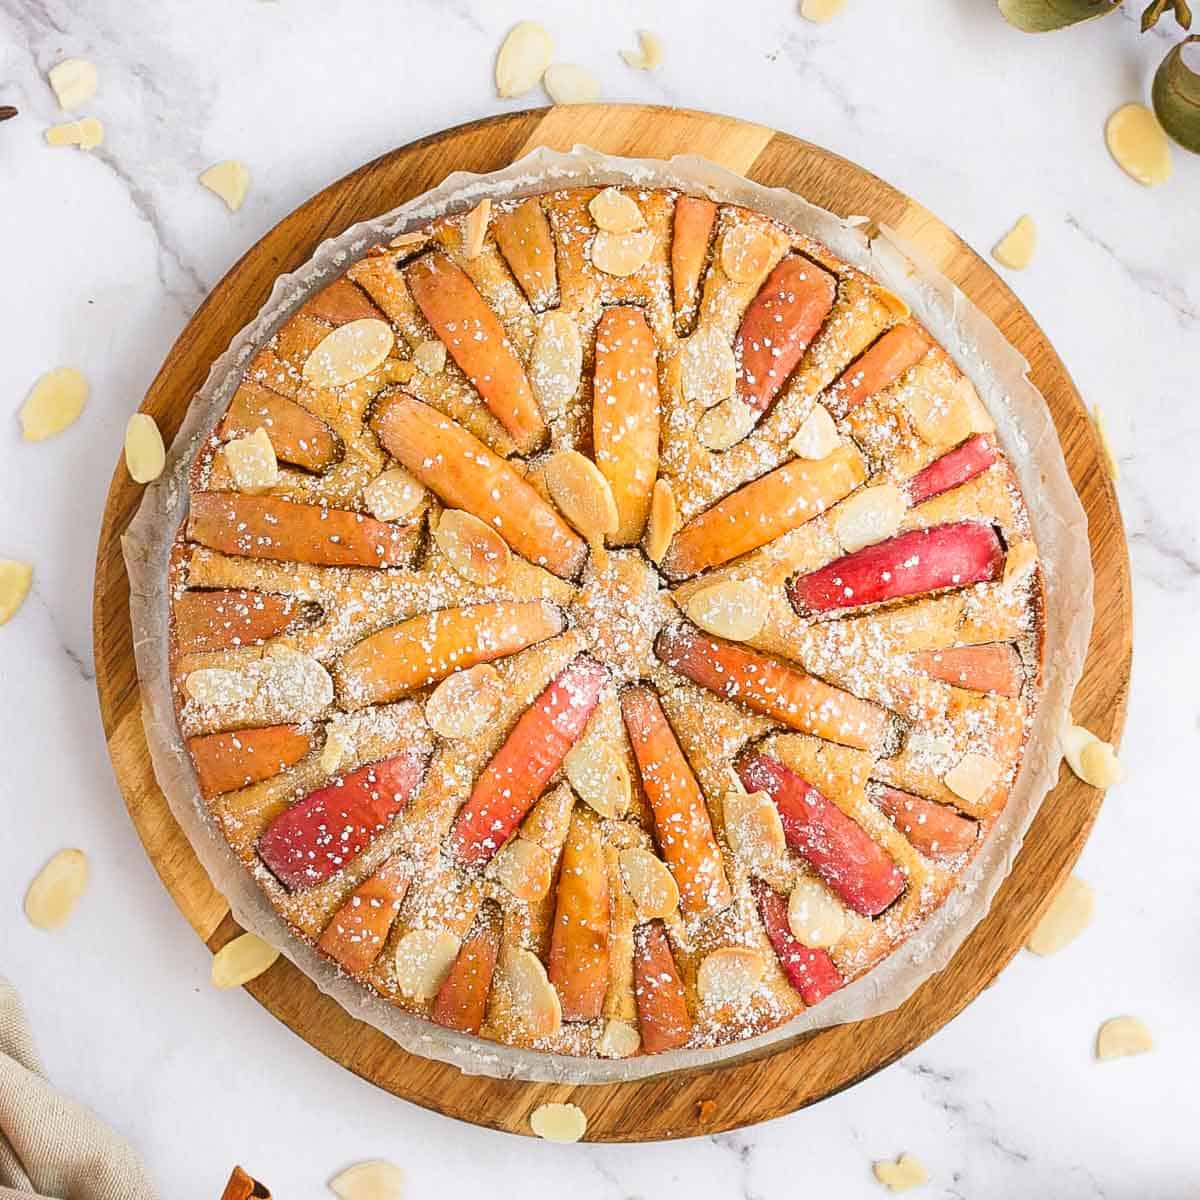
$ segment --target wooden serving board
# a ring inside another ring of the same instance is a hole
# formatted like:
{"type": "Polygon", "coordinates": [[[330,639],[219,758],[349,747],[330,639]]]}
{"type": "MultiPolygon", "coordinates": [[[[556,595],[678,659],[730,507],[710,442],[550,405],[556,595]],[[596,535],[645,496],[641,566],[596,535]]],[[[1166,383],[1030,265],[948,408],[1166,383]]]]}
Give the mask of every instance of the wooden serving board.
{"type": "MultiPolygon", "coordinates": [[[[924,208],[872,174],[824,149],[768,128],[701,112],[642,106],[595,105],[513,113],[460,126],[386,154],[314,196],[253,246],[212,292],[179,337],[142,404],[170,441],[212,362],[265,301],[277,275],[297,268],[323,240],[435,186],[454,170],[493,171],[541,144],[564,150],[580,142],[610,153],[664,158],[683,152],[700,154],[765,185],[782,185],[842,215],[863,214],[896,228],[975,301],[1024,355],[1055,419],[1071,475],[1087,513],[1096,583],[1096,617],[1085,672],[1075,697],[1074,718],[1116,743],[1124,720],[1131,660],[1131,594],[1128,555],[1118,506],[1092,424],[1066,369],[1032,317],[986,263],[924,208]]],[[[990,914],[972,933],[951,963],[894,1012],[857,1024],[820,1031],[764,1054],[685,1074],[606,1086],[576,1087],[463,1077],[457,1069],[408,1054],[371,1027],[354,1020],[284,959],[248,987],[260,1003],[308,1042],[362,1077],[414,1103],[477,1124],[528,1135],[529,1112],[547,1100],[573,1100],[587,1112],[589,1141],[643,1141],[716,1132],[787,1114],[859,1081],[913,1049],[963,1009],[1012,958],[1085,843],[1103,796],[1064,771],[1064,777],[1042,807],[990,914]],[[701,1100],[716,1102],[705,1124],[696,1115],[701,1100]]],[[[209,882],[155,783],[144,738],[129,624],[127,580],[119,542],[142,494],[118,463],[109,494],[98,547],[94,618],[95,658],[100,707],[117,780],[146,851],[184,915],[213,952],[238,932],[224,899],[209,882]]]]}

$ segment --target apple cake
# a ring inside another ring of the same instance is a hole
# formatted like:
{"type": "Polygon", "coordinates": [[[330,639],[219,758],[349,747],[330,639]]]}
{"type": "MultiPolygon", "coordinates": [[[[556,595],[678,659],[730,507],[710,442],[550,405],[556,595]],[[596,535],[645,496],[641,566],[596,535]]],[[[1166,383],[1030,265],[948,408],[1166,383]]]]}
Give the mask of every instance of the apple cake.
{"type": "Polygon", "coordinates": [[[373,247],[286,318],[253,358],[191,467],[189,512],[171,556],[171,668],[179,723],[203,801],[231,847],[296,935],[384,1000],[448,1029],[529,1049],[579,1056],[623,1057],[730,1043],[775,1027],[873,968],[941,905],[1006,805],[1038,705],[1043,623],[1039,559],[1017,478],[975,387],[897,296],[810,238],[748,209],[666,189],[577,188],[483,203],[373,247]]]}

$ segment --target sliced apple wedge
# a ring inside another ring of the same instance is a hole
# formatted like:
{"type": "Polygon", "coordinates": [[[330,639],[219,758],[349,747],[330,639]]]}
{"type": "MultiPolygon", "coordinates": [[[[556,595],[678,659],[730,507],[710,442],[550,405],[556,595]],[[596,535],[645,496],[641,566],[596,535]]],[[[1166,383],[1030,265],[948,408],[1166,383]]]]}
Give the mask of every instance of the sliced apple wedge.
{"type": "Polygon", "coordinates": [[[993,692],[1008,697],[1019,696],[1024,677],[1020,656],[1011,643],[989,643],[979,645],[955,647],[916,654],[912,661],[914,667],[945,683],[981,693],[993,692]]]}
{"type": "Polygon", "coordinates": [[[371,967],[382,950],[409,887],[411,872],[400,855],[386,860],[375,872],[355,888],[332,917],[317,942],[318,949],[350,974],[361,975],[371,967]]]}
{"type": "Polygon", "coordinates": [[[797,940],[791,931],[788,920],[788,900],[762,880],[754,879],[752,887],[761,920],[784,973],[807,1007],[814,1006],[831,993],[841,988],[844,982],[828,953],[823,949],[807,947],[797,940]]]}
{"type": "Polygon", "coordinates": [[[915,506],[956,487],[981,474],[997,461],[997,449],[994,435],[978,434],[942,456],[923,469],[908,482],[907,489],[911,504],[915,506]]]}
{"type": "Polygon", "coordinates": [[[470,933],[462,945],[454,962],[434,1001],[430,1019],[441,1026],[472,1034],[478,1034],[483,1024],[501,941],[501,921],[490,903],[480,912],[470,933]]]}
{"type": "Polygon", "coordinates": [[[634,987],[642,1049],[650,1055],[685,1045],[690,1035],[692,1026],[681,977],[661,922],[653,921],[637,927],[634,936],[634,987]]]}
{"type": "Polygon", "coordinates": [[[186,742],[199,779],[202,793],[206,799],[270,778],[299,761],[313,748],[313,738],[298,725],[277,725],[192,737],[186,742]]]}
{"type": "Polygon", "coordinates": [[[307,316],[338,326],[357,320],[366,319],[385,320],[384,315],[361,288],[348,278],[341,276],[316,293],[300,310],[307,316]]]}
{"type": "Polygon", "coordinates": [[[492,225],[499,248],[532,307],[538,311],[551,307],[558,296],[556,253],[548,220],[537,197],[530,197],[510,212],[493,216],[492,225]]]}
{"type": "Polygon", "coordinates": [[[902,324],[890,329],[857,359],[849,365],[830,389],[829,406],[840,415],[844,415],[896,380],[925,356],[931,346],[929,338],[916,325],[902,324]]]}
{"type": "Polygon", "coordinates": [[[977,822],[958,813],[947,805],[931,801],[894,788],[883,786],[873,798],[877,806],[890,818],[896,827],[920,853],[933,858],[952,858],[969,850],[977,839],[979,827],[977,822]]]}
{"type": "Polygon", "coordinates": [[[707,260],[717,209],[714,202],[703,198],[681,195],[675,205],[671,251],[672,286],[675,315],[680,318],[694,311],[699,301],[701,275],[707,260]]]}
{"type": "Polygon", "coordinates": [[[251,381],[245,381],[238,387],[216,433],[223,439],[252,435],[260,427],[265,429],[278,459],[310,471],[321,471],[336,461],[341,452],[341,443],[328,425],[295,401],[251,381]]]}
{"type": "Polygon", "coordinates": [[[240,646],[251,646],[288,630],[303,619],[306,609],[290,596],[238,589],[187,591],[172,601],[172,614],[177,652],[182,654],[213,652],[240,646]]]}

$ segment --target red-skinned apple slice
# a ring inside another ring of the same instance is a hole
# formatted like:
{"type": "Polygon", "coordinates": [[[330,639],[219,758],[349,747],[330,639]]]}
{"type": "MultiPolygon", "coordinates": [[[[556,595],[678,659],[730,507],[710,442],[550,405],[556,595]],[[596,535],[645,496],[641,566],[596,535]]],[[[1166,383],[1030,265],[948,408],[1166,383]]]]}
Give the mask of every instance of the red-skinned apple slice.
{"type": "Polygon", "coordinates": [[[405,806],[423,775],[427,755],[417,750],[407,750],[398,755],[354,770],[339,780],[313,792],[272,820],[258,842],[259,857],[289,891],[305,890],[323,882],[360,854],[405,806]]]}
{"type": "Polygon", "coordinates": [[[861,827],[805,780],[776,759],[756,751],[746,752],[737,763],[738,775],[748,792],[768,792],[779,810],[787,843],[809,862],[828,886],[856,911],[871,918],[882,912],[904,891],[905,879],[885,850],[865,833],[861,827]]]}
{"type": "Polygon", "coordinates": [[[608,675],[605,668],[585,655],[577,656],[544,690],[520,718],[478,778],[469,798],[458,813],[451,835],[451,843],[458,861],[471,865],[485,865],[510,836],[546,788],[568,752],[581,735],[596,706],[608,675]]]}
{"type": "Polygon", "coordinates": [[[840,558],[816,571],[796,578],[789,586],[789,596],[800,615],[866,605],[994,580],[1000,576],[1004,560],[1004,550],[993,526],[974,522],[960,522],[907,532],[840,558]]]}
{"type": "Polygon", "coordinates": [[[551,306],[557,294],[556,252],[548,221],[538,199],[532,196],[510,212],[493,216],[491,224],[500,250],[531,305],[538,310],[551,306]]]}
{"type": "Polygon", "coordinates": [[[284,632],[304,618],[305,610],[290,596],[237,589],[187,591],[173,600],[172,611],[177,651],[181,654],[213,652],[240,646],[250,646],[284,632]]]}
{"type": "Polygon", "coordinates": [[[837,289],[834,277],[810,260],[791,254],[778,263],[747,310],[734,343],[735,355],[739,363],[738,394],[745,403],[758,412],[765,412],[784,385],[833,306],[837,289]]]}
{"type": "Polygon", "coordinates": [[[307,315],[337,326],[361,319],[371,319],[386,320],[383,314],[360,287],[346,277],[342,277],[335,280],[313,296],[300,311],[307,315]]]}
{"type": "Polygon", "coordinates": [[[471,932],[462,946],[434,1002],[430,1018],[440,1026],[472,1034],[478,1034],[483,1024],[501,940],[501,922],[487,905],[478,916],[471,932]]]}
{"type": "Polygon", "coordinates": [[[312,747],[312,737],[296,725],[277,725],[199,736],[188,739],[188,748],[195,766],[203,795],[208,798],[270,778],[303,758],[312,747]]]}
{"type": "Polygon", "coordinates": [[[334,462],[340,453],[340,441],[327,425],[297,402],[252,381],[246,381],[239,386],[217,431],[221,438],[230,438],[252,434],[260,426],[265,429],[278,459],[310,471],[320,471],[334,462]]]}
{"type": "Polygon", "coordinates": [[[386,860],[376,871],[353,890],[330,920],[318,941],[318,949],[350,974],[361,975],[369,969],[381,952],[406,893],[411,879],[410,870],[400,855],[386,860]]]}
{"type": "Polygon", "coordinates": [[[931,346],[929,339],[918,327],[910,324],[902,324],[892,327],[857,359],[848,366],[832,387],[830,404],[837,412],[846,413],[893,382],[923,358],[931,346]]]}
{"type": "Polygon", "coordinates": [[[533,452],[544,442],[547,431],[527,376],[497,317],[482,297],[469,277],[441,251],[418,258],[406,268],[405,277],[415,302],[453,358],[523,453],[533,452]]]}
{"type": "Polygon", "coordinates": [[[996,462],[997,456],[994,435],[978,434],[936,460],[913,477],[907,486],[911,504],[915,506],[962,484],[982,473],[996,462]]]}
{"type": "Polygon", "coordinates": [[[991,692],[1012,698],[1019,694],[1024,678],[1020,657],[1011,643],[988,643],[917,653],[913,659],[913,665],[936,679],[955,686],[978,692],[991,692]]]}
{"type": "Polygon", "coordinates": [[[873,800],[918,852],[934,858],[954,857],[967,851],[974,845],[978,834],[978,824],[946,805],[928,800],[894,788],[883,786],[873,800]]]}
{"type": "Polygon", "coordinates": [[[806,947],[793,936],[788,921],[788,900],[759,878],[752,881],[752,888],[763,925],[781,966],[790,983],[800,994],[805,1005],[811,1007],[842,986],[844,982],[828,953],[823,949],[806,947]]]}
{"type": "Polygon", "coordinates": [[[671,259],[674,308],[676,316],[693,310],[699,298],[700,277],[706,261],[717,210],[715,203],[706,199],[681,195],[676,203],[674,214],[671,259]]]}
{"type": "Polygon", "coordinates": [[[637,927],[634,936],[634,986],[642,1048],[648,1054],[663,1052],[686,1044],[692,1027],[681,978],[662,925],[658,920],[637,927]]]}

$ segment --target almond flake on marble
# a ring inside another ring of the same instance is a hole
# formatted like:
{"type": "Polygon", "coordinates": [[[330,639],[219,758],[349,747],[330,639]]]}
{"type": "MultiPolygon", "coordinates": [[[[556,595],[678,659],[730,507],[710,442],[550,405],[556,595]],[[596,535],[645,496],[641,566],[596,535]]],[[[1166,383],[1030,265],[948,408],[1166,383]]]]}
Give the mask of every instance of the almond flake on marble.
{"type": "Polygon", "coordinates": [[[650,511],[645,539],[645,548],[647,555],[656,566],[660,564],[678,528],[678,513],[673,491],[669,482],[661,477],[656,480],[652,494],[650,511]]]}
{"type": "Polygon", "coordinates": [[[31,564],[15,560],[0,559],[0,626],[4,625],[13,617],[23,604],[31,587],[33,575],[33,568],[31,564]]]}
{"type": "Polygon", "coordinates": [[[765,623],[768,611],[768,600],[758,579],[727,579],[702,588],[692,594],[684,604],[684,610],[691,621],[708,633],[733,641],[746,641],[757,636],[765,623]]]}
{"type": "Polygon", "coordinates": [[[444,343],[436,339],[430,339],[419,344],[414,351],[412,357],[412,362],[418,371],[427,376],[432,376],[440,373],[445,369],[447,358],[447,351],[444,343]]]}
{"type": "Polygon", "coordinates": [[[707,411],[698,423],[698,436],[703,445],[712,451],[723,451],[743,440],[756,424],[759,413],[735,394],[707,411]]]}
{"type": "Polygon", "coordinates": [[[426,721],[434,732],[449,739],[459,739],[472,737],[481,732],[495,714],[501,703],[503,688],[501,677],[494,666],[484,663],[453,674],[439,683],[426,701],[425,708],[426,721]]]}
{"type": "Polygon", "coordinates": [[[600,229],[593,238],[590,253],[592,263],[598,270],[615,277],[627,277],[639,270],[648,262],[655,244],[654,234],[650,229],[624,234],[613,234],[600,229]]]}
{"type": "Polygon", "coordinates": [[[349,1167],[330,1180],[329,1187],[341,1200],[401,1200],[403,1177],[398,1167],[384,1160],[368,1160],[349,1167]]]}
{"type": "Polygon", "coordinates": [[[774,242],[764,231],[751,223],[744,223],[727,230],[722,239],[720,258],[722,269],[731,280],[741,283],[757,282],[765,275],[774,252],[774,242]]]}
{"type": "Polygon", "coordinates": [[[831,948],[839,942],[846,932],[847,918],[845,907],[819,880],[806,875],[797,881],[789,897],[788,924],[795,937],[806,946],[814,948],[831,948]]]}
{"type": "Polygon", "coordinates": [[[461,943],[458,937],[446,930],[418,929],[406,933],[397,944],[394,957],[394,977],[397,986],[406,997],[420,1001],[432,999],[437,993],[449,972],[459,951],[461,943]]]}
{"type": "Polygon", "coordinates": [[[542,77],[543,86],[555,105],[593,104],[600,96],[600,87],[598,81],[587,69],[577,64],[555,63],[547,68],[542,77]]]}
{"type": "Polygon", "coordinates": [[[813,23],[827,23],[840,14],[846,4],[847,0],[802,0],[800,7],[801,17],[813,23]]]}
{"type": "Polygon", "coordinates": [[[556,991],[550,983],[541,960],[530,949],[518,948],[505,955],[500,968],[500,975],[511,999],[513,1012],[530,1035],[537,1037],[551,1036],[559,1031],[562,1022],[561,1005],[556,991]]]}
{"type": "Polygon", "coordinates": [[[611,818],[622,817],[628,810],[631,801],[632,789],[631,779],[625,759],[612,744],[595,736],[585,736],[568,752],[562,764],[569,783],[577,795],[602,817],[611,818]]]}
{"type": "Polygon", "coordinates": [[[97,118],[87,117],[79,120],[59,124],[46,129],[44,135],[46,143],[52,147],[76,146],[83,150],[92,150],[104,142],[104,126],[97,118]]]}
{"type": "Polygon", "coordinates": [[[1153,1038],[1147,1026],[1138,1018],[1131,1016],[1122,1016],[1105,1021],[1097,1033],[1095,1052],[1097,1060],[1103,1061],[1145,1053],[1153,1049],[1153,1038]]]}
{"type": "Polygon", "coordinates": [[[279,469],[274,447],[265,429],[260,425],[253,433],[233,439],[223,446],[221,452],[237,490],[247,494],[264,494],[279,483],[279,469]]]}
{"type": "Polygon", "coordinates": [[[536,22],[522,21],[512,28],[502,44],[496,61],[495,80],[498,95],[502,98],[518,97],[533,89],[542,78],[551,61],[553,53],[553,40],[545,28],[536,22]]]}
{"type": "Polygon", "coordinates": [[[607,1020],[598,1045],[598,1052],[602,1057],[616,1059],[631,1057],[637,1053],[641,1044],[640,1034],[636,1026],[630,1023],[618,1020],[607,1020]]]}
{"type": "Polygon", "coordinates": [[[463,510],[450,509],[443,512],[433,532],[434,540],[455,572],[469,581],[484,584],[495,584],[504,578],[510,568],[511,554],[507,544],[499,534],[479,518],[463,510]]]}
{"type": "Polygon", "coordinates": [[[758,951],[747,947],[722,947],[707,955],[699,965],[696,982],[698,994],[705,1004],[720,1005],[736,1001],[751,993],[761,980],[766,968],[765,960],[758,951]]]}
{"type": "Polygon", "coordinates": [[[702,327],[685,341],[680,357],[680,377],[684,396],[689,402],[698,403],[707,409],[722,402],[733,395],[736,384],[737,366],[732,347],[720,331],[711,327],[702,327]]]}
{"type": "Polygon", "coordinates": [[[748,793],[741,789],[734,789],[726,793],[723,803],[724,825],[725,833],[732,849],[749,867],[768,868],[786,854],[786,840],[779,810],[767,792],[748,793]]]}
{"type": "Polygon", "coordinates": [[[638,30],[637,34],[639,47],[636,51],[624,49],[619,52],[622,59],[630,68],[645,70],[655,70],[664,62],[664,48],[661,38],[656,34],[647,30],[638,30]]]}
{"type": "Polygon", "coordinates": [[[1020,217],[1009,232],[1005,234],[993,248],[992,255],[1000,264],[1011,269],[1020,270],[1026,268],[1032,260],[1036,248],[1037,234],[1036,226],[1032,218],[1027,214],[1020,217]]]}
{"type": "MultiPolygon", "coordinates": [[[[462,250],[464,257],[469,260],[477,257],[482,251],[490,219],[492,203],[490,198],[483,198],[468,214],[464,223],[462,250]]],[[[444,346],[443,348],[443,366],[444,364],[444,346]]]]}
{"type": "Polygon", "coordinates": [[[377,519],[383,521],[394,521],[408,516],[416,510],[428,495],[423,485],[405,469],[397,466],[383,470],[364,490],[364,501],[369,512],[377,519]]]}
{"type": "Polygon", "coordinates": [[[628,233],[645,228],[646,222],[636,202],[629,196],[615,187],[602,188],[590,201],[588,207],[593,220],[598,229],[617,234],[628,233]]]}
{"type": "Polygon", "coordinates": [[[68,58],[59,62],[48,71],[47,78],[61,109],[65,111],[72,111],[80,107],[93,97],[98,88],[98,70],[94,63],[82,58],[68,58]]]}
{"type": "Polygon", "coordinates": [[[554,864],[549,852],[540,845],[523,837],[515,837],[497,851],[488,865],[485,874],[518,899],[533,903],[545,896],[550,888],[554,864]]]}
{"type": "Polygon", "coordinates": [[[1145,187],[1154,187],[1166,182],[1171,176],[1173,168],[1170,142],[1153,111],[1139,103],[1129,103],[1119,108],[1108,118],[1105,128],[1106,144],[1112,157],[1125,173],[1145,187]]]}
{"type": "Polygon", "coordinates": [[[24,910],[28,919],[36,928],[46,931],[60,928],[72,914],[87,885],[89,873],[87,857],[82,850],[72,848],[59,851],[44,866],[29,886],[24,901],[24,910]]]}
{"type": "Polygon", "coordinates": [[[576,1143],[585,1135],[587,1124],[587,1117],[578,1106],[572,1103],[546,1103],[534,1110],[530,1117],[530,1126],[535,1135],[544,1140],[562,1143],[576,1143]]]}
{"type": "Polygon", "coordinates": [[[996,782],[1001,773],[1001,766],[993,757],[969,751],[959,761],[943,778],[945,785],[958,796],[970,803],[978,803],[996,782]]]}
{"type": "Polygon", "coordinates": [[[1064,756],[1074,774],[1083,781],[1097,788],[1107,788],[1122,781],[1124,775],[1111,744],[1104,742],[1084,727],[1073,725],[1068,728],[1064,738],[1064,756]]]}
{"type": "Polygon", "coordinates": [[[668,867],[652,852],[638,847],[621,851],[618,857],[619,867],[624,886],[636,905],[640,920],[670,917],[680,904],[678,887],[668,867]]]}
{"type": "Polygon", "coordinates": [[[907,503],[903,492],[893,484],[886,483],[861,489],[849,497],[838,506],[833,524],[835,533],[844,550],[851,553],[884,540],[891,536],[899,529],[907,510],[907,503]]]}
{"type": "Polygon", "coordinates": [[[788,449],[798,457],[810,460],[821,460],[837,449],[841,441],[834,419],[822,405],[816,404],[789,443],[788,449]]]}
{"type": "Polygon", "coordinates": [[[542,315],[536,333],[531,357],[529,375],[531,385],[543,412],[548,418],[563,415],[578,392],[582,373],[583,351],[578,326],[573,318],[561,310],[552,310],[542,315]]]}
{"type": "Polygon", "coordinates": [[[895,1161],[880,1161],[873,1164],[873,1172],[877,1180],[893,1192],[903,1192],[923,1185],[928,1182],[928,1173],[922,1164],[912,1154],[904,1153],[895,1161]]]}
{"type": "Polygon", "coordinates": [[[253,933],[246,932],[226,943],[213,957],[210,976],[212,985],[220,989],[239,987],[261,975],[271,967],[280,956],[280,952],[253,933]]]}
{"type": "Polygon", "coordinates": [[[132,415],[127,423],[124,442],[124,453],[127,469],[134,482],[144,485],[160,477],[165,465],[165,449],[161,433],[155,419],[148,414],[139,412],[132,415]]]}
{"type": "Polygon", "coordinates": [[[212,165],[200,174],[199,182],[223,200],[230,211],[238,211],[243,203],[249,187],[250,180],[249,171],[245,164],[236,160],[225,160],[212,165]]]}
{"type": "Polygon", "coordinates": [[[362,318],[346,323],[331,331],[312,351],[302,367],[302,375],[306,382],[317,388],[333,388],[352,383],[371,373],[385,361],[394,346],[395,336],[391,326],[386,322],[377,318],[362,318]]]}
{"type": "Polygon", "coordinates": [[[24,439],[28,441],[41,441],[58,434],[74,423],[80,415],[89,395],[88,382],[81,372],[73,368],[56,368],[39,378],[20,409],[19,416],[24,439]]]}
{"type": "Polygon", "coordinates": [[[1074,941],[1090,922],[1095,908],[1095,893],[1089,885],[1077,876],[1073,875],[1068,877],[1053,898],[1031,933],[1026,944],[1030,951],[1040,956],[1047,956],[1058,952],[1074,941]]]}

